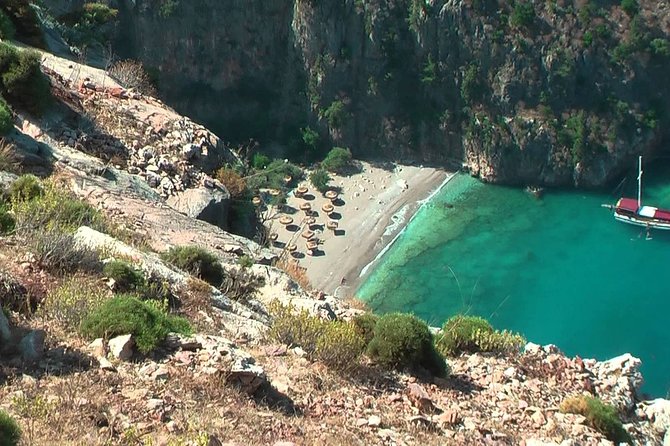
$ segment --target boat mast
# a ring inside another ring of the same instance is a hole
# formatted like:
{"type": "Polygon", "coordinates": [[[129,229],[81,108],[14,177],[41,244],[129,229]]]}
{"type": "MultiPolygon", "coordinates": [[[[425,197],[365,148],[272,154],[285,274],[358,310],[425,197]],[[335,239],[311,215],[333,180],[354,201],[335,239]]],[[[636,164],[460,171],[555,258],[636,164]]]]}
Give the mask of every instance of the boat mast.
{"type": "Polygon", "coordinates": [[[638,208],[641,207],[641,188],[642,168],[642,156],[639,156],[639,162],[638,183],[638,200],[637,198],[638,204],[638,208]]]}

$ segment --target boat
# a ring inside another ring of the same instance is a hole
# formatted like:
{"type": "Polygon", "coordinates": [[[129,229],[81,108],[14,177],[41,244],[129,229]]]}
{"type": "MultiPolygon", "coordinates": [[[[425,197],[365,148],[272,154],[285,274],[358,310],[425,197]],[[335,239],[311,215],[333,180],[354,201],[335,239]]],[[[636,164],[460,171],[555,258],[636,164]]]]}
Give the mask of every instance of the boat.
{"type": "Polygon", "coordinates": [[[670,230],[670,210],[662,209],[651,206],[643,205],[641,200],[642,192],[642,157],[640,155],[638,165],[638,192],[637,199],[621,197],[613,208],[615,219],[621,222],[644,227],[648,229],[655,229],[670,230]]]}

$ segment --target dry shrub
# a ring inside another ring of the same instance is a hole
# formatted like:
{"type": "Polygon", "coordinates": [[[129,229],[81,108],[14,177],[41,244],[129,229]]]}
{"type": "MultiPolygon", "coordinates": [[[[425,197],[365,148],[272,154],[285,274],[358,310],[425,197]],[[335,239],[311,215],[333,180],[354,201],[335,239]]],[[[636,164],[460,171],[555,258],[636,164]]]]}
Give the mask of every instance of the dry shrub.
{"type": "Polygon", "coordinates": [[[0,139],[0,171],[10,172],[15,174],[20,173],[21,169],[21,165],[17,154],[17,150],[15,146],[4,139],[0,139]]]}
{"type": "Polygon", "coordinates": [[[264,281],[262,277],[256,275],[247,269],[245,268],[240,268],[234,271],[228,270],[219,288],[222,293],[227,297],[236,301],[245,301],[252,297],[256,294],[258,288],[264,286],[264,281]]]}
{"type": "Polygon", "coordinates": [[[344,304],[350,308],[367,312],[371,311],[369,307],[366,302],[356,297],[350,297],[343,300],[344,304]]]}
{"type": "Polygon", "coordinates": [[[47,295],[39,310],[40,314],[47,319],[56,321],[68,327],[77,329],[83,320],[89,313],[98,308],[109,298],[109,291],[93,278],[81,275],[73,276],[52,292],[47,295]]]}
{"type": "Polygon", "coordinates": [[[243,196],[247,190],[247,186],[246,182],[242,176],[234,170],[229,168],[223,167],[216,172],[216,179],[221,182],[228,191],[233,199],[237,199],[243,196]]]}
{"type": "Polygon", "coordinates": [[[567,398],[560,405],[560,409],[562,413],[572,413],[582,415],[585,417],[588,425],[605,435],[608,439],[618,444],[630,441],[630,436],[623,426],[616,409],[612,406],[603,402],[599,399],[590,396],[580,395],[567,398]]]}
{"type": "Polygon", "coordinates": [[[118,81],[122,86],[129,89],[133,89],[143,94],[151,96],[155,96],[156,90],[151,78],[140,62],[135,60],[128,59],[114,63],[109,69],[108,73],[111,77],[118,81]]]}
{"type": "Polygon", "coordinates": [[[288,274],[303,290],[308,291],[312,289],[312,286],[310,282],[306,272],[306,268],[300,266],[297,262],[290,259],[286,257],[282,257],[276,264],[275,266],[288,274]]]}

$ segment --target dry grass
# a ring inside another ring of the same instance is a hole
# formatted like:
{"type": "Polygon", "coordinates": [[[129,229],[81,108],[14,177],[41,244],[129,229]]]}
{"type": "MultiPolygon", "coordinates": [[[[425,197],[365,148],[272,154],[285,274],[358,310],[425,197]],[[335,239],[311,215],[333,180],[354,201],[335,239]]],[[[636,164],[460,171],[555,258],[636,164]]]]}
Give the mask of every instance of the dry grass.
{"type": "Polygon", "coordinates": [[[4,171],[13,173],[17,174],[21,172],[21,165],[17,153],[16,147],[11,143],[5,140],[4,138],[0,138],[0,171],[4,171]]]}
{"type": "Polygon", "coordinates": [[[303,290],[308,291],[312,290],[312,286],[310,282],[306,272],[306,268],[302,267],[296,262],[292,260],[285,257],[282,257],[276,264],[275,266],[280,269],[287,273],[297,284],[301,286],[303,290]]]}
{"type": "Polygon", "coordinates": [[[356,297],[351,297],[344,299],[343,302],[346,306],[350,308],[367,312],[371,311],[367,303],[360,299],[356,297]]]}

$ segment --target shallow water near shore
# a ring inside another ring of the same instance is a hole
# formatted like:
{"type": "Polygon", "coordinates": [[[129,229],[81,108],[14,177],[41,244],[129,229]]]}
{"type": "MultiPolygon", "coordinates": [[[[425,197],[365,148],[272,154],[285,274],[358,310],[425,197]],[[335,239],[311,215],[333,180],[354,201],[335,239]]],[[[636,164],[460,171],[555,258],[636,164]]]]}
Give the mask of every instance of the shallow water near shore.
{"type": "MultiPolygon", "coordinates": [[[[644,391],[653,396],[665,396],[670,388],[670,330],[666,327],[670,309],[670,232],[652,231],[652,240],[646,240],[644,229],[616,222],[610,210],[601,208],[602,203],[613,204],[619,196],[569,191],[549,191],[541,201],[519,189],[485,185],[464,174],[451,181],[422,208],[395,243],[379,261],[357,293],[375,312],[410,311],[437,326],[453,314],[465,312],[488,318],[496,328],[518,331],[531,341],[542,344],[554,343],[567,354],[589,358],[606,359],[628,352],[643,359],[644,391]]],[[[645,168],[643,199],[646,204],[670,208],[670,164],[645,168]]],[[[634,177],[626,182],[626,196],[636,196],[634,177]]]]}

